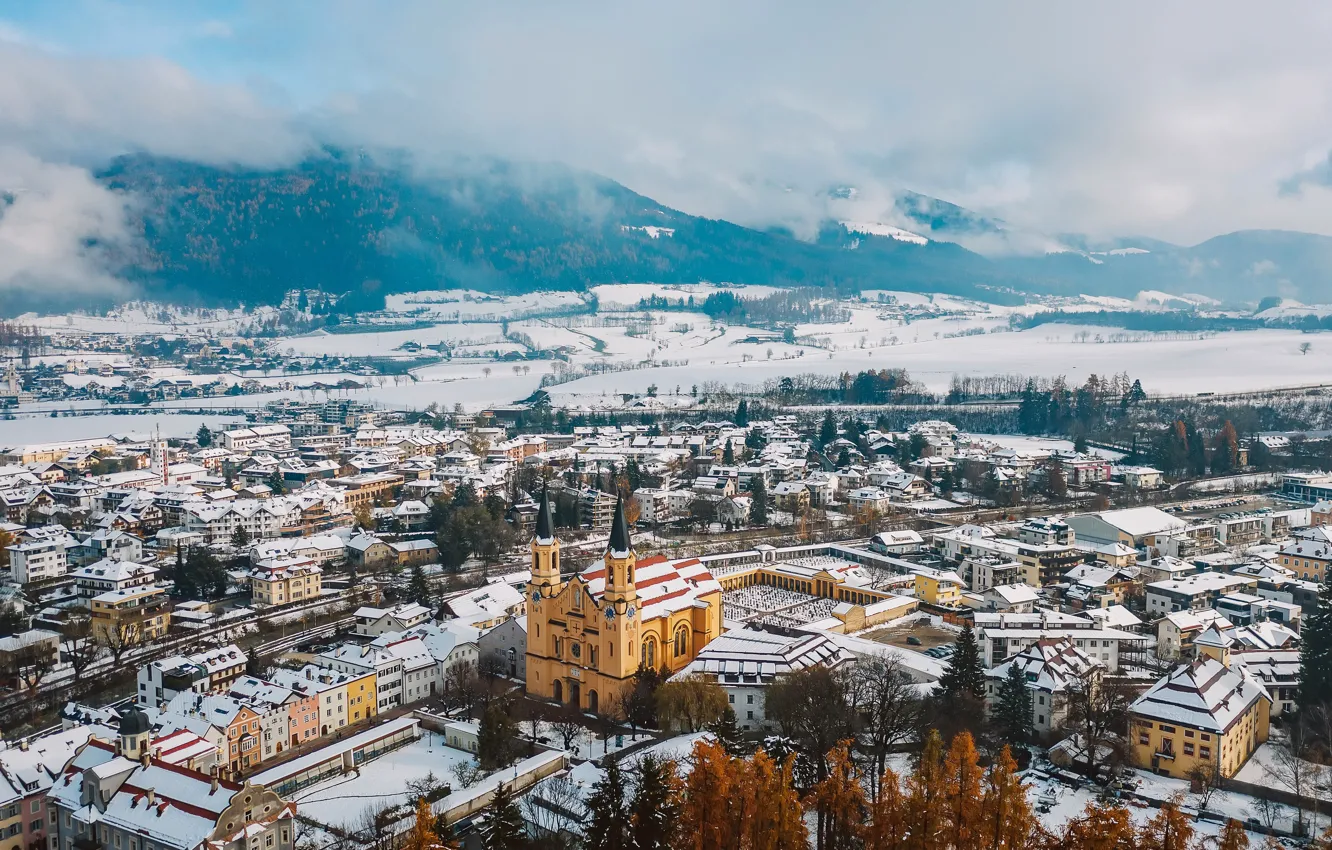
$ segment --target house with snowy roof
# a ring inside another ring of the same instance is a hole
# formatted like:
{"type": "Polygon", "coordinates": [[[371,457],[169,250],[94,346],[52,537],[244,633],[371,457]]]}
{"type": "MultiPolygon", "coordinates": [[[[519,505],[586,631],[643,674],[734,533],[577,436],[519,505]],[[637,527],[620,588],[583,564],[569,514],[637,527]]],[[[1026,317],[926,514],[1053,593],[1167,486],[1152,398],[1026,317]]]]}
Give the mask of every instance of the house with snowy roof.
{"type": "Polygon", "coordinates": [[[986,709],[993,711],[998,702],[1002,684],[1015,667],[1031,692],[1032,726],[1041,736],[1049,735],[1062,727],[1067,717],[1069,692],[1080,687],[1095,687],[1104,671],[1104,664],[1077,647],[1069,637],[1039,639],[1017,655],[986,671],[986,709]]]}

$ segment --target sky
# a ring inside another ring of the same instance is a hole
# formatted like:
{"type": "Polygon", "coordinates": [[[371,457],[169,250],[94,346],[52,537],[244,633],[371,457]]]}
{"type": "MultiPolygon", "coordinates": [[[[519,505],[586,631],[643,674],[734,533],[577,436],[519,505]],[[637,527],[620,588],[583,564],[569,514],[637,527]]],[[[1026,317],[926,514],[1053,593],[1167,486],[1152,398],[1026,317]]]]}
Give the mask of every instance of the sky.
{"type": "Polygon", "coordinates": [[[935,4],[884,2],[576,2],[524,0],[502,3],[395,2],[10,0],[0,5],[0,194],[9,203],[0,221],[0,284],[45,278],[114,286],[105,270],[132,235],[132,197],[113,195],[88,176],[117,153],[140,151],[241,166],[281,167],[323,143],[407,151],[425,167],[466,155],[560,162],[603,174],[686,212],[808,232],[823,216],[892,221],[892,197],[904,188],[940,197],[1039,232],[1147,236],[1187,244],[1243,228],[1287,228],[1332,234],[1332,5],[1307,3],[1256,7],[1238,2],[1067,4],[967,0],[935,4]],[[829,209],[827,188],[856,185],[857,204],[829,209]]]}

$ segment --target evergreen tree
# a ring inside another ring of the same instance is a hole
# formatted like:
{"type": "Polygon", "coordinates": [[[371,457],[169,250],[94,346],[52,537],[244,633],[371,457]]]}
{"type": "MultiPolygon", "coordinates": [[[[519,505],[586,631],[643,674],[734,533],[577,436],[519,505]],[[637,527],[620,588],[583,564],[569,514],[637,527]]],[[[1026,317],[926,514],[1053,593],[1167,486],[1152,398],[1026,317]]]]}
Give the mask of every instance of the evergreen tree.
{"type": "Polygon", "coordinates": [[[201,424],[196,434],[196,442],[202,448],[206,448],[211,447],[213,440],[213,434],[210,428],[205,424],[201,424]]]}
{"type": "Polygon", "coordinates": [[[747,427],[749,423],[748,403],[746,399],[741,399],[738,404],[735,415],[735,424],[740,427],[747,427]]]}
{"type": "Polygon", "coordinates": [[[276,469],[269,475],[266,483],[274,495],[283,495],[286,491],[286,487],[284,479],[280,471],[276,469]]]}
{"type": "Polygon", "coordinates": [[[675,850],[681,811],[681,785],[674,762],[659,760],[648,754],[638,766],[638,783],[630,809],[630,827],[633,850],[675,850]]]}
{"type": "Polygon", "coordinates": [[[736,712],[728,705],[723,712],[721,716],[706,727],[706,731],[712,733],[718,743],[733,757],[740,757],[746,754],[749,748],[738,725],[736,712]]]}
{"type": "Polygon", "coordinates": [[[249,541],[249,534],[243,526],[239,525],[234,530],[231,540],[232,545],[238,552],[245,549],[248,545],[249,541]]]}
{"type": "Polygon", "coordinates": [[[1009,665],[1008,674],[1000,684],[993,716],[993,721],[1003,740],[1021,743],[1027,741],[1032,731],[1032,704],[1031,693],[1024,674],[1014,660],[1009,665]]]}
{"type": "Polygon", "coordinates": [[[189,600],[196,599],[199,595],[199,587],[186,563],[186,553],[184,549],[178,546],[176,554],[176,563],[173,572],[173,593],[178,598],[189,600]]]}
{"type": "Polygon", "coordinates": [[[735,459],[733,447],[731,440],[727,438],[723,448],[722,464],[729,466],[735,464],[735,459]]]}
{"type": "Polygon", "coordinates": [[[587,825],[584,834],[584,850],[630,850],[634,847],[630,821],[625,817],[626,793],[622,771],[616,763],[611,763],[600,780],[593,785],[586,804],[588,815],[587,825]]]}
{"type": "Polygon", "coordinates": [[[429,582],[420,564],[415,564],[411,568],[407,592],[407,597],[412,601],[427,608],[432,608],[432,596],[429,582]]]}
{"type": "Polygon", "coordinates": [[[837,467],[842,468],[850,467],[851,461],[849,450],[845,447],[843,447],[839,453],[836,460],[837,467]]]}
{"type": "Polygon", "coordinates": [[[964,697],[975,699],[983,699],[985,686],[984,670],[971,621],[967,619],[957,640],[944,672],[940,678],[935,696],[947,698],[964,697]]]}
{"type": "Polygon", "coordinates": [[[752,477],[751,494],[748,519],[751,526],[763,526],[768,524],[766,486],[763,475],[759,474],[752,477]]]}
{"type": "Polygon", "coordinates": [[[510,706],[503,700],[497,700],[492,702],[484,709],[478,729],[477,752],[477,760],[485,770],[490,771],[506,766],[513,760],[514,742],[519,730],[510,710],[510,706]]]}
{"type": "Polygon", "coordinates": [[[825,446],[837,438],[837,427],[831,407],[825,411],[825,416],[821,425],[818,436],[820,446],[825,446]]]}
{"type": "Polygon", "coordinates": [[[490,803],[485,810],[480,828],[482,850],[522,850],[526,844],[524,821],[510,787],[502,783],[498,787],[490,803]]]}
{"type": "Polygon", "coordinates": [[[1332,573],[1321,584],[1315,611],[1306,617],[1301,632],[1300,657],[1301,669],[1297,700],[1302,711],[1322,705],[1332,705],[1332,573]]]}
{"type": "Polygon", "coordinates": [[[1227,420],[1214,439],[1211,466],[1212,474],[1224,474],[1234,471],[1237,467],[1239,442],[1236,430],[1231,422],[1227,420]]]}

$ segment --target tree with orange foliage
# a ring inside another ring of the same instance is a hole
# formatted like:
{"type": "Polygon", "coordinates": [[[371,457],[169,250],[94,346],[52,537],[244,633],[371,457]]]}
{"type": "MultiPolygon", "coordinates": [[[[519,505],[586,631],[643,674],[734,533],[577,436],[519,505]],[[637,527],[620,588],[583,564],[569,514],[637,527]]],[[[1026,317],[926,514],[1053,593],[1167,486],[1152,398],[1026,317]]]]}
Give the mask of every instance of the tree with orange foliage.
{"type": "Polygon", "coordinates": [[[1219,838],[1218,850],[1248,850],[1249,842],[1247,832],[1241,823],[1234,819],[1229,819],[1226,824],[1219,838]]]}
{"type": "Polygon", "coordinates": [[[953,738],[946,755],[942,771],[943,816],[943,841],[945,846],[959,850],[970,850],[979,846],[978,836],[981,825],[981,812],[980,807],[982,770],[972,736],[968,731],[962,731],[953,738]]]}
{"type": "Polygon", "coordinates": [[[790,756],[780,765],[760,749],[749,761],[738,760],[732,763],[745,773],[743,784],[746,800],[742,808],[750,813],[738,846],[753,850],[805,850],[808,846],[808,833],[803,817],[804,812],[793,782],[793,768],[794,756],[790,756]]]}
{"type": "Polygon", "coordinates": [[[1137,844],[1138,850],[1187,850],[1192,842],[1194,830],[1188,818],[1181,810],[1176,800],[1172,799],[1162,804],[1157,813],[1140,831],[1137,844]]]}
{"type": "Polygon", "coordinates": [[[985,850],[1024,850],[1038,827],[1026,790],[1017,772],[1017,765],[1006,745],[987,773],[980,803],[979,847],[985,850]]]}
{"type": "Polygon", "coordinates": [[[1121,805],[1105,806],[1095,803],[1089,803],[1081,816],[1070,821],[1065,827],[1060,845],[1068,850],[1136,850],[1135,828],[1128,810],[1121,805]]]}
{"type": "Polygon", "coordinates": [[[828,769],[827,776],[813,787],[805,802],[806,806],[815,808],[819,815],[816,845],[819,850],[849,850],[856,847],[866,811],[866,795],[856,775],[849,749],[849,741],[843,741],[827,757],[828,769]]]}
{"type": "Polygon", "coordinates": [[[941,809],[943,802],[943,782],[942,767],[943,747],[942,740],[937,730],[932,730],[927,737],[915,770],[908,779],[906,784],[908,839],[904,846],[905,850],[940,850],[944,846],[939,835],[944,821],[941,809]]]}
{"type": "Polygon", "coordinates": [[[731,800],[734,775],[730,759],[721,745],[712,740],[701,740],[694,745],[691,758],[692,766],[685,780],[680,820],[682,837],[692,850],[732,850],[737,846],[732,840],[731,800]]]}
{"type": "Polygon", "coordinates": [[[420,797],[417,801],[413,826],[403,845],[404,850],[457,850],[458,844],[451,831],[441,835],[436,830],[436,820],[430,804],[425,797],[420,797]]]}
{"type": "Polygon", "coordinates": [[[905,846],[908,830],[907,802],[903,795],[899,777],[890,769],[886,769],[878,783],[878,798],[870,805],[868,821],[863,832],[864,850],[895,850],[905,846]]]}

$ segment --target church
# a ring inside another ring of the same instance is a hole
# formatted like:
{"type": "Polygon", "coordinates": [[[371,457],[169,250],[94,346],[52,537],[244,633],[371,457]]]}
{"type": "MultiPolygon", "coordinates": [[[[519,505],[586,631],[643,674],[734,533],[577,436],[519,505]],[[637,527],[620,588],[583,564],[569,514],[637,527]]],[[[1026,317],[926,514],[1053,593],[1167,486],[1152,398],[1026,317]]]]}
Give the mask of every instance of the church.
{"type": "Polygon", "coordinates": [[[688,665],[699,651],[722,632],[722,588],[705,566],[695,558],[672,561],[660,556],[639,561],[633,550],[622,499],[618,502],[604,559],[564,581],[561,574],[560,552],[548,500],[543,492],[531,547],[531,580],[528,587],[527,693],[596,713],[618,715],[620,700],[641,665],[664,670],[671,675],[688,665]]]}

